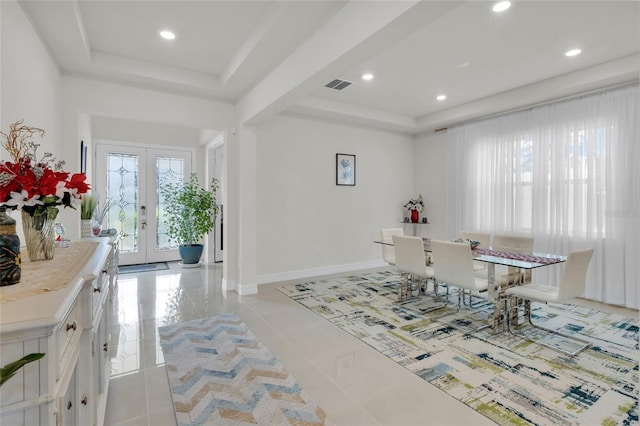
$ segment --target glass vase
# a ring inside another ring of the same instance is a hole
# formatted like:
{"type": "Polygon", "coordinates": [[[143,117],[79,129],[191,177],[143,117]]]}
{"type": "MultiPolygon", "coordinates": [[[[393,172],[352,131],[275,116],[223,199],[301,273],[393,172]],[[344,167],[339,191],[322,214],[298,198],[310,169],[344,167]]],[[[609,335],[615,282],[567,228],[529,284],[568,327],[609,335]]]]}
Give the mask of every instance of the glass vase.
{"type": "Polygon", "coordinates": [[[22,225],[28,254],[30,261],[51,260],[54,255],[54,218],[50,217],[46,210],[41,214],[36,214],[32,215],[22,210],[22,225]]]}

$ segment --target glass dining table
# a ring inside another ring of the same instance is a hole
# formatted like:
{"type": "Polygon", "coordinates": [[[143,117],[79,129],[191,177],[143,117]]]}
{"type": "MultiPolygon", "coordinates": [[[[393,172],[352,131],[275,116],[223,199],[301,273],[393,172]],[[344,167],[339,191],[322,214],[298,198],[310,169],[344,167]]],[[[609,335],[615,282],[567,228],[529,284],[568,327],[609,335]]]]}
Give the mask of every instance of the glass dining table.
{"type": "MultiPolygon", "coordinates": [[[[566,261],[566,256],[536,252],[530,253],[517,253],[481,248],[472,249],[473,260],[487,264],[488,297],[489,301],[493,302],[493,311],[488,318],[488,325],[495,331],[502,331],[504,324],[504,312],[503,307],[506,299],[505,292],[509,287],[516,285],[522,285],[528,283],[523,279],[502,283],[496,280],[496,265],[517,268],[523,271],[531,270],[564,262],[566,261]]],[[[423,238],[425,252],[431,253],[431,238],[423,238]]],[[[377,240],[373,243],[383,244],[393,246],[392,241],[383,241],[377,240]]],[[[530,276],[530,274],[519,274],[523,277],[530,276]]]]}

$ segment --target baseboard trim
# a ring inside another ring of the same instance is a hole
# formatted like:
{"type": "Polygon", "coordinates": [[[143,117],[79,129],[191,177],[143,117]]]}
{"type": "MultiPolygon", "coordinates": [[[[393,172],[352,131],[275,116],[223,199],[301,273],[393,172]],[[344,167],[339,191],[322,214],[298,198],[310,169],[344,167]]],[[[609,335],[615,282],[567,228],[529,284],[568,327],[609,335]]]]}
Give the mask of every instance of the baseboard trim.
{"type": "Polygon", "coordinates": [[[227,278],[223,277],[222,278],[222,291],[224,292],[231,291],[235,291],[235,282],[231,280],[227,280],[227,278]]]}
{"type": "Polygon", "coordinates": [[[258,285],[254,283],[252,284],[239,284],[236,289],[236,291],[240,296],[256,294],[258,293],[258,285]]]}
{"type": "Polygon", "coordinates": [[[388,264],[382,260],[376,260],[374,261],[370,261],[355,263],[329,266],[325,267],[306,269],[302,270],[288,271],[280,273],[266,274],[260,275],[255,278],[258,285],[308,278],[341,273],[388,266],[388,264]]]}

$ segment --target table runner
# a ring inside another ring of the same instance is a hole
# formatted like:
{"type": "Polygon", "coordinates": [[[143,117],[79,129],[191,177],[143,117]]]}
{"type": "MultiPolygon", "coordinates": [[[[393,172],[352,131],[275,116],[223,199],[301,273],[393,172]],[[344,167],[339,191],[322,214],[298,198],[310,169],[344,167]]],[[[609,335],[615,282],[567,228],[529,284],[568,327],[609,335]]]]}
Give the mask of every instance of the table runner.
{"type": "Polygon", "coordinates": [[[559,257],[549,257],[537,256],[532,254],[522,253],[518,253],[494,250],[488,249],[477,248],[472,251],[479,254],[511,259],[544,264],[551,264],[561,262],[565,259],[559,257]]]}
{"type": "Polygon", "coordinates": [[[26,252],[26,247],[21,248],[22,268],[21,281],[13,285],[0,287],[0,304],[11,302],[39,294],[59,290],[75,279],[79,271],[93,255],[99,242],[71,241],[68,248],[55,248],[54,258],[51,260],[31,262],[26,252]]]}

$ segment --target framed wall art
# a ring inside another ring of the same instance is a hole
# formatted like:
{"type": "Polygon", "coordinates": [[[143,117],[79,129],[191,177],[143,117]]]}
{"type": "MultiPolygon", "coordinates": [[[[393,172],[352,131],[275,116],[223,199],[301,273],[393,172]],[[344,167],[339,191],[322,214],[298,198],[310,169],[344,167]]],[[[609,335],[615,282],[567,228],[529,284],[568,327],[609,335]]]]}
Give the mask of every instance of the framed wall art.
{"type": "Polygon", "coordinates": [[[80,156],[80,173],[85,174],[86,176],[87,160],[87,145],[83,142],[85,141],[81,141],[80,156]]]}
{"type": "Polygon", "coordinates": [[[336,185],[347,186],[355,186],[356,178],[356,155],[336,153],[336,185]]]}

